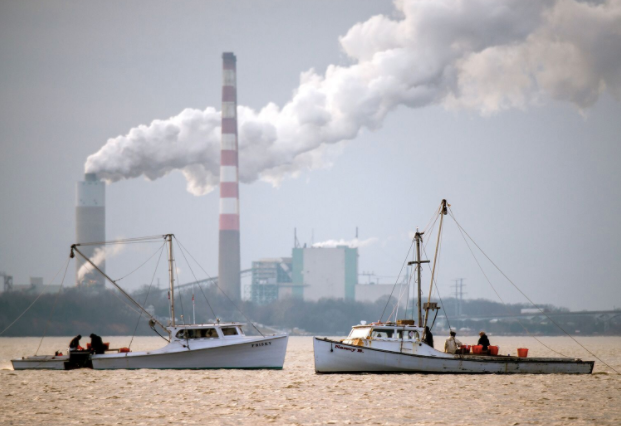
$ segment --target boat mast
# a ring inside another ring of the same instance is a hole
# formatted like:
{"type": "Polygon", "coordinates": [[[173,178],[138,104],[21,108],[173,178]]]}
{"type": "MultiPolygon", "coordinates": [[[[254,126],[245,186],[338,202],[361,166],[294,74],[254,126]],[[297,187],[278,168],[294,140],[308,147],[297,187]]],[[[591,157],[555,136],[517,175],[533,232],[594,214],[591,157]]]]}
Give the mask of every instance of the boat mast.
{"type": "Polygon", "coordinates": [[[168,244],[168,251],[169,257],[168,261],[169,265],[169,284],[171,316],[171,326],[175,326],[174,296],[174,265],[172,240],[173,234],[166,234],[166,240],[168,244]]]}
{"type": "Polygon", "coordinates": [[[440,241],[442,229],[443,222],[443,218],[447,213],[447,203],[445,199],[443,199],[441,204],[440,215],[440,222],[439,226],[437,242],[435,252],[431,278],[430,288],[428,296],[428,301],[425,305],[425,314],[424,327],[426,327],[428,322],[430,308],[432,308],[430,302],[434,281],[435,275],[435,271],[437,263],[437,259],[440,241]]]}
{"type": "Polygon", "coordinates": [[[421,256],[420,245],[422,241],[422,236],[425,232],[419,232],[418,227],[415,234],[416,248],[416,260],[408,262],[408,265],[416,264],[417,272],[417,297],[418,319],[417,323],[419,327],[422,325],[422,300],[421,279],[421,264],[431,262],[428,260],[421,260],[421,256]]]}
{"type": "Polygon", "coordinates": [[[417,267],[417,298],[418,316],[418,320],[417,324],[420,326],[422,322],[422,316],[421,283],[421,262],[420,247],[420,243],[422,239],[422,234],[417,230],[415,237],[416,241],[417,261],[418,262],[417,267]]]}

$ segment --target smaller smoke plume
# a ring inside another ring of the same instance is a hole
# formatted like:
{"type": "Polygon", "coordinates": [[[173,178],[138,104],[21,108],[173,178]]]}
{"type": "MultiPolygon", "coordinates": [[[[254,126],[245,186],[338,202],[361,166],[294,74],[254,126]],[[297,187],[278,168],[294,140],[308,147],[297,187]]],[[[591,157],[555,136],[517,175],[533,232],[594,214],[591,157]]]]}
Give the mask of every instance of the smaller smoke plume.
{"type": "MultiPolygon", "coordinates": [[[[96,248],[93,254],[90,258],[90,261],[94,263],[98,267],[107,259],[115,256],[121,252],[123,246],[107,246],[102,248],[96,248]]],[[[92,266],[88,262],[84,262],[78,271],[77,276],[77,281],[82,282],[87,274],[94,270],[92,266]]]]}
{"type": "Polygon", "coordinates": [[[378,238],[373,237],[368,239],[362,240],[357,239],[349,240],[342,240],[344,239],[336,240],[329,240],[312,244],[312,248],[334,248],[338,246],[346,246],[352,248],[360,248],[369,246],[377,242],[378,238]]]}

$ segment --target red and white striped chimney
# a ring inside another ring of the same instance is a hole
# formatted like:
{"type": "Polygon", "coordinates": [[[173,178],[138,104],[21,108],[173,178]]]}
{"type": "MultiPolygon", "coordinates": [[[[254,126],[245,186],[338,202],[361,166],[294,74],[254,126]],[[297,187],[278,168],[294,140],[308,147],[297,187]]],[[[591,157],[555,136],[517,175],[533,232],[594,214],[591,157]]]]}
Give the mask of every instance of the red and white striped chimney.
{"type": "Polygon", "coordinates": [[[240,269],[239,201],[238,168],[237,102],[236,87],[236,58],[234,54],[226,51],[223,55],[222,119],[220,185],[219,251],[219,284],[229,297],[239,301],[241,292],[240,269]]]}

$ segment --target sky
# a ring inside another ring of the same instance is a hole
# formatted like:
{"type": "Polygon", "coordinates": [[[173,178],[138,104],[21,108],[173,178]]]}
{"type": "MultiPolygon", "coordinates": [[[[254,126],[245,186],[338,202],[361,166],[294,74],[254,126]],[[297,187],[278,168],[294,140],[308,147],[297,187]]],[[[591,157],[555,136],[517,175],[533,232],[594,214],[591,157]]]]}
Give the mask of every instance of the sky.
{"type": "MultiPolygon", "coordinates": [[[[205,161],[190,157],[180,170],[167,169],[175,154],[171,147],[189,142],[157,138],[136,156],[130,172],[118,170],[118,155],[101,147],[136,144],[127,136],[131,128],[177,117],[184,109],[220,111],[222,51],[237,54],[237,81],[240,110],[241,216],[242,269],[260,258],[290,256],[295,227],[302,243],[354,239],[357,226],[361,240],[373,240],[359,249],[359,272],[373,272],[383,284],[396,281],[416,227],[424,228],[443,198],[447,199],[459,223],[486,253],[532,300],[577,310],[621,308],[621,221],[621,127],[620,2],[547,1],[530,7],[516,1],[484,2],[300,1],[272,1],[0,2],[0,270],[14,276],[16,283],[27,283],[31,275],[49,281],[63,268],[75,236],[75,183],[83,178],[88,157],[97,159],[95,169],[113,181],[106,186],[107,239],[174,233],[210,275],[217,275],[218,197],[208,164],[216,142],[205,136],[205,161]],[[159,170],[157,179],[150,181],[142,174],[146,166],[159,170]],[[183,168],[199,163],[200,174],[183,168]]],[[[450,296],[454,279],[464,278],[466,298],[497,298],[451,219],[447,217],[437,277],[441,295],[450,296]]],[[[112,277],[122,276],[151,255],[156,246],[124,250],[106,262],[112,277]]],[[[485,272],[505,302],[525,302],[524,298],[478,255],[485,272]]],[[[123,282],[132,290],[149,281],[153,272],[150,264],[123,282]]],[[[192,281],[192,271],[180,261],[180,281],[192,281]]],[[[66,283],[71,284],[75,269],[70,265],[66,283]]]]}

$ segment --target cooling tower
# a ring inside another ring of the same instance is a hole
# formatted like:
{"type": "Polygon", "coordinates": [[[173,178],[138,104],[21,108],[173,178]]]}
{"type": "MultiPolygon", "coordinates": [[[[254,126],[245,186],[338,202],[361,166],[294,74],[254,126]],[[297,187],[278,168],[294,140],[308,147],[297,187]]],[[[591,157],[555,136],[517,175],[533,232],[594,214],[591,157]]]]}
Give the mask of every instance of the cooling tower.
{"type": "MultiPolygon", "coordinates": [[[[76,191],[76,243],[80,243],[101,242],[105,241],[105,183],[99,180],[94,173],[85,173],[85,181],[77,182],[76,191]]],[[[76,256],[76,285],[81,286],[105,286],[105,280],[102,275],[91,268],[87,266],[87,272],[81,277],[79,272],[85,262],[80,256],[76,256]]],[[[88,258],[93,259],[96,250],[103,250],[102,246],[85,246],[80,249],[88,258]]],[[[105,261],[102,261],[99,266],[105,272],[105,261]]]]}
{"type": "Polygon", "coordinates": [[[233,53],[227,52],[223,54],[222,120],[220,181],[219,234],[219,284],[223,291],[233,300],[239,300],[241,291],[240,274],[240,244],[239,219],[238,150],[237,117],[236,74],[236,58],[233,53]]]}

